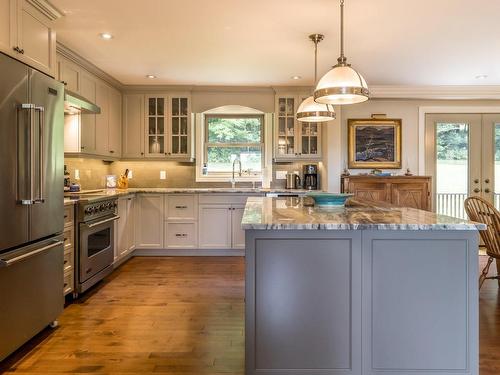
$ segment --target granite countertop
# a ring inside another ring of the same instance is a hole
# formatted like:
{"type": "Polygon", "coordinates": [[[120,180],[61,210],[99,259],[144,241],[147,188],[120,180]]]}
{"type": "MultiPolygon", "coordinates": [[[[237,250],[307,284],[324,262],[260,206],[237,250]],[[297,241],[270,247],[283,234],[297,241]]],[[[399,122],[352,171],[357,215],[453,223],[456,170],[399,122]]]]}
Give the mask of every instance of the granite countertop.
{"type": "Polygon", "coordinates": [[[372,202],[364,202],[352,200],[347,202],[346,207],[328,208],[321,208],[307,205],[312,203],[311,198],[292,198],[288,197],[282,198],[250,197],[247,202],[242,220],[242,229],[267,230],[360,230],[366,229],[389,230],[483,230],[487,227],[482,224],[411,208],[403,208],[372,202]]]}
{"type": "Polygon", "coordinates": [[[309,190],[299,189],[281,189],[251,188],[172,188],[130,188],[128,189],[100,189],[70,193],[66,191],[66,199],[74,202],[87,193],[91,193],[93,195],[118,196],[122,196],[139,193],[153,193],[176,194],[202,194],[206,193],[213,194],[262,194],[271,193],[294,194],[304,194],[310,191],[309,190]]]}

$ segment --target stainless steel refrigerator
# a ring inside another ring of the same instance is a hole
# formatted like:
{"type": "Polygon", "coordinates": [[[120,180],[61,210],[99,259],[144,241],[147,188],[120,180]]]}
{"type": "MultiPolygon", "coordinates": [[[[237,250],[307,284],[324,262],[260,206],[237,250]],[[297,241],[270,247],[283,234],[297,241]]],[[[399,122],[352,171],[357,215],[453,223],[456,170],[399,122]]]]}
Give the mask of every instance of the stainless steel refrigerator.
{"type": "Polygon", "coordinates": [[[63,178],[64,151],[63,146],[64,108],[64,86],[50,77],[0,53],[0,361],[54,321],[62,311],[64,303],[63,292],[63,241],[61,235],[64,223],[63,178]]]}

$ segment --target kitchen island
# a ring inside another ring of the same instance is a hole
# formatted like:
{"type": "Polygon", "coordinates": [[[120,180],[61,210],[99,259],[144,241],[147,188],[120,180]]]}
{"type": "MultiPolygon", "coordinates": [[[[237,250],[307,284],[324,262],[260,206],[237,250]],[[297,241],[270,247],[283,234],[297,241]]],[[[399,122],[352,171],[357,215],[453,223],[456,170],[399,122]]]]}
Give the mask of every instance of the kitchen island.
{"type": "Polygon", "coordinates": [[[392,374],[404,375],[429,374],[478,374],[478,230],[484,229],[483,225],[419,210],[377,205],[353,201],[344,208],[323,209],[309,206],[304,198],[273,198],[249,197],[242,220],[246,244],[246,374],[275,375],[392,374]]]}

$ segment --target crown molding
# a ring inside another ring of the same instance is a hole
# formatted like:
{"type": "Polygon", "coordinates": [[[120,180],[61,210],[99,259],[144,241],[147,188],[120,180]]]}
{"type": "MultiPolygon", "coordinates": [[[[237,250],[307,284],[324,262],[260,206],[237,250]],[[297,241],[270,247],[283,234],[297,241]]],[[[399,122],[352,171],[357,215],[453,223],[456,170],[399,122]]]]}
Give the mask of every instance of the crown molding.
{"type": "Polygon", "coordinates": [[[417,99],[462,100],[472,100],[476,99],[481,100],[495,100],[500,99],[500,86],[494,85],[489,85],[451,86],[398,86],[381,85],[377,86],[370,86],[370,98],[379,99],[417,99]]]}
{"type": "Polygon", "coordinates": [[[274,95],[275,91],[272,87],[258,86],[222,86],[216,85],[212,86],[206,85],[163,85],[159,84],[157,85],[151,84],[153,85],[123,85],[123,91],[133,93],[147,92],[149,93],[154,92],[177,91],[188,91],[194,93],[266,93],[274,95]]]}
{"type": "Polygon", "coordinates": [[[125,86],[119,81],[107,73],[102,70],[92,63],[74,51],[63,44],[57,40],[56,48],[56,52],[67,59],[82,67],[91,73],[109,84],[122,92],[125,86]]]}
{"type": "Polygon", "coordinates": [[[47,0],[27,0],[27,2],[37,9],[47,17],[51,20],[53,21],[64,16],[64,13],[61,11],[49,1],[47,0]]]}

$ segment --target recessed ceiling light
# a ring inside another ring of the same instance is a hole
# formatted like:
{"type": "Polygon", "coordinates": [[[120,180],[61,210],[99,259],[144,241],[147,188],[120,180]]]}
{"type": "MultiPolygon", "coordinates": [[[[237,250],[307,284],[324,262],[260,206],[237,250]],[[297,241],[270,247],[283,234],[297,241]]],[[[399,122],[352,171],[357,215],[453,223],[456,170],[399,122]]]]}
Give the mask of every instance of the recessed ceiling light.
{"type": "Polygon", "coordinates": [[[299,80],[303,77],[296,75],[294,76],[292,76],[291,79],[295,80],[299,80]]]}
{"type": "Polygon", "coordinates": [[[145,78],[154,79],[157,77],[155,75],[149,74],[145,76],[147,77],[145,78]]]}
{"type": "Polygon", "coordinates": [[[489,76],[485,74],[482,74],[480,75],[475,76],[476,79],[481,80],[485,79],[489,76]]]}
{"type": "Polygon", "coordinates": [[[99,35],[101,39],[105,40],[109,40],[113,38],[113,36],[109,33],[100,33],[99,35]]]}

